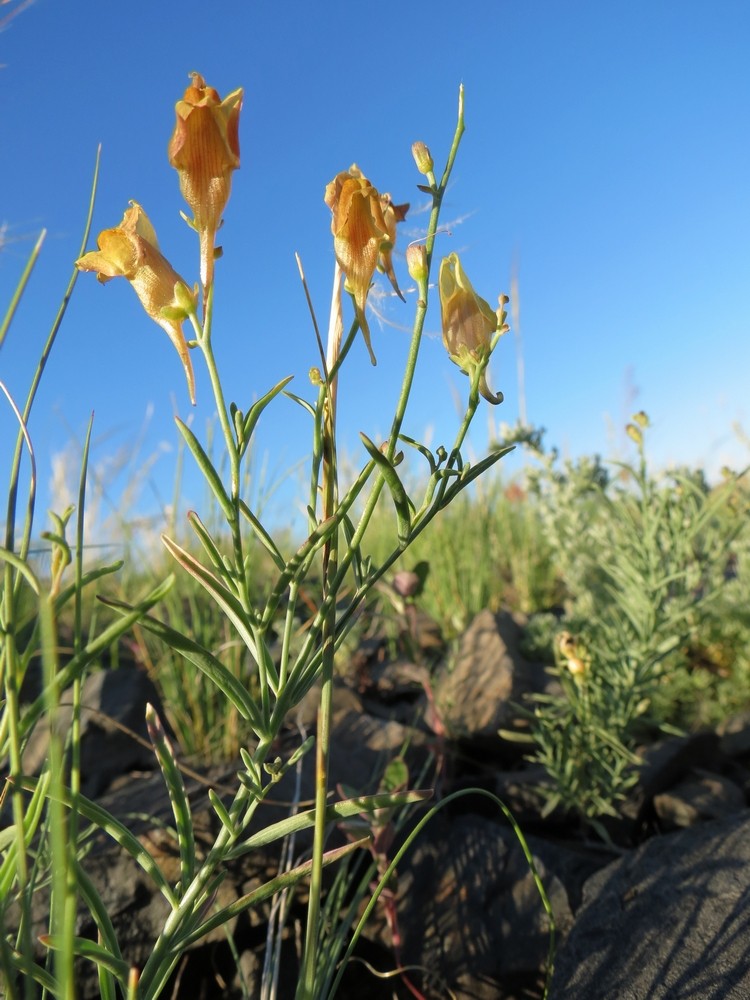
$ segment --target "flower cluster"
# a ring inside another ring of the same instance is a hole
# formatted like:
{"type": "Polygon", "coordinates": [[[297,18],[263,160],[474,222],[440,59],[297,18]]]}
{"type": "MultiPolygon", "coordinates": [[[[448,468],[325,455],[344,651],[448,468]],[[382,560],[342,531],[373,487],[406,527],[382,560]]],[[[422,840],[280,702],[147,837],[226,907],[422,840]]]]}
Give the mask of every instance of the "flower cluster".
{"type": "MultiPolygon", "coordinates": [[[[198,73],[192,73],[190,85],[176,104],[176,124],[168,146],[168,161],[178,172],[181,192],[194,216],[186,221],[198,232],[200,247],[200,270],[205,318],[207,298],[213,285],[217,233],[231,192],[232,173],[240,166],[239,121],[244,92],[240,87],[223,99],[198,73]]],[[[192,291],[161,253],[153,226],[141,206],[132,201],[119,225],[99,233],[98,250],[87,253],[75,262],[80,271],[94,271],[102,283],[120,275],[130,282],[147,314],[165,331],[178,352],[184,368],[191,402],[195,402],[194,375],[182,323],[189,318],[198,331],[197,312],[198,288],[192,291]]],[[[380,194],[356,164],[337,174],[326,187],[324,199],[332,214],[331,226],[336,260],[354,304],[355,311],[372,363],[376,364],[366,312],[367,299],[376,268],[386,274],[397,296],[404,299],[395,274],[392,259],[398,224],[404,221],[410,205],[394,203],[389,193],[380,194]]],[[[444,344],[451,359],[472,379],[472,389],[494,404],[502,401],[502,394],[493,394],[487,386],[486,369],[497,339],[506,329],[505,296],[500,296],[500,308],[495,312],[474,290],[454,252],[441,262],[438,283],[444,344]]],[[[408,271],[420,287],[428,281],[428,257],[424,245],[415,242],[407,250],[408,271]]],[[[414,143],[413,152],[418,169],[434,182],[432,157],[424,143],[414,143]]]]}
{"type": "MultiPolygon", "coordinates": [[[[168,147],[169,163],[178,170],[181,191],[194,216],[191,224],[199,234],[201,260],[200,269],[204,300],[213,283],[216,235],[231,191],[231,174],[240,165],[238,131],[243,89],[235,90],[222,101],[214,88],[207,86],[202,76],[194,72],[182,100],[176,103],[176,125],[168,147]]],[[[182,329],[185,319],[196,314],[197,290],[192,292],[160,251],[154,228],[140,205],[132,201],[119,226],[102,231],[97,239],[98,250],[87,253],[75,262],[79,270],[96,272],[101,283],[122,275],[130,282],[146,312],[167,334],[177,350],[184,367],[191,402],[195,403],[194,376],[187,342],[182,329]]]]}

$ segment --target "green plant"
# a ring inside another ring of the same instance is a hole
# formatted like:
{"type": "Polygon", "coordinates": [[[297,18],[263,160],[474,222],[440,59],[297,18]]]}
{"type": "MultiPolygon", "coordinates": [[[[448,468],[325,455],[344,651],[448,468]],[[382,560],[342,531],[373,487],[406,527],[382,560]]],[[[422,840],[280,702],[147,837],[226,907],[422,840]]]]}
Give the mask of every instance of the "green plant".
{"type": "Polygon", "coordinates": [[[688,642],[704,633],[713,611],[726,589],[726,570],[732,545],[746,526],[746,519],[732,506],[739,493],[735,476],[712,491],[701,478],[680,473],[653,474],[648,468],[644,440],[648,419],[639,413],[627,430],[639,449],[637,463],[615,463],[619,475],[612,480],[598,460],[567,463],[564,472],[557,471],[553,454],[531,478],[567,592],[566,630],[558,638],[556,671],[563,693],[536,696],[533,717],[535,760],[544,764],[552,779],[547,808],[559,805],[575,811],[602,830],[597,817],[616,815],[616,805],[637,779],[637,743],[648,731],[673,729],[675,685],[686,681],[682,651],[688,642]]]}
{"type": "Polygon", "coordinates": [[[38,985],[53,996],[75,997],[74,958],[96,963],[102,997],[147,1000],[161,995],[184,949],[242,912],[310,877],[309,908],[298,994],[304,1000],[317,996],[322,924],[322,870],[369,843],[365,836],[338,850],[325,848],[330,823],[422,801],[430,792],[402,788],[330,802],[327,776],[334,658],[368,594],[434,519],[504,455],[502,449],[471,465],[461,452],[481,398],[501,402],[487,385],[487,366],[505,326],[504,295],[496,312],[474,292],[456,253],[443,260],[438,274],[443,338],[450,357],[468,377],[468,399],[452,445],[433,452],[403,431],[428,305],[434,241],[443,199],[464,129],[461,89],[457,125],[444,171],[438,181],[428,147],[416,142],[413,153],[432,207],[425,239],[409,246],[406,257],[417,294],[413,331],[387,440],[378,445],[363,433],[364,462],[348,488],[339,487],[336,437],[338,380],[360,330],[374,362],[365,306],[376,266],[384,272],[400,295],[390,255],[407,207],[380,195],[356,166],[338,174],[327,187],[336,262],[326,346],[310,305],[321,365],[311,370],[314,400],[290,393],[287,376],[245,409],[226,401],[213,348],[213,308],[217,274],[215,242],[239,158],[240,89],[223,99],[196,73],[177,109],[169,153],[198,236],[200,285],[190,286],[172,268],[142,207],[133,201],[118,225],[99,233],[97,250],[84,253],[89,227],[75,268],[96,273],[101,282],[123,276],[132,286],[148,315],[164,330],[179,355],[191,401],[195,401],[193,356],[201,356],[210,380],[219,428],[219,457],[179,418],[178,432],[207,482],[214,510],[206,516],[186,515],[200,555],[167,534],[163,543],[193,589],[172,592],[172,577],[136,603],[107,598],[116,620],[84,642],[80,608],[83,590],[115,566],[83,572],[85,484],[89,442],[85,445],[74,543],[65,538],[72,509],[56,517],[47,539],[53,550],[51,579],[43,582],[28,565],[35,487],[33,474],[20,541],[15,536],[20,454],[25,442],[33,462],[27,415],[65,306],[57,320],[23,412],[15,410],[21,430],[11,477],[4,561],[0,671],[5,693],[0,739],[0,752],[8,757],[12,823],[3,835],[0,960],[9,996],[32,997],[38,985]],[[191,809],[174,751],[154,710],[147,717],[151,742],[171,800],[181,870],[176,884],[169,882],[147,849],[121,822],[79,792],[80,689],[86,671],[101,653],[133,626],[155,638],[220,691],[229,714],[247,734],[236,791],[228,805],[209,791],[219,828],[212,846],[198,855],[191,809]],[[271,406],[298,404],[310,417],[312,447],[307,504],[307,536],[290,550],[288,536],[268,531],[244,494],[244,471],[252,458],[255,428],[271,406]],[[170,906],[168,917],[143,969],[131,968],[119,947],[112,921],[81,863],[82,824],[103,830],[131,855],[170,906]],[[272,750],[287,716],[318,680],[322,686],[316,739],[315,806],[250,835],[247,828],[276,781],[309,751],[314,739],[305,739],[285,761],[272,750]],[[312,855],[228,906],[215,901],[226,865],[262,846],[311,827],[315,835],[312,855]],[[73,686],[73,723],[66,741],[53,726],[49,765],[38,779],[23,774],[22,746],[42,712],[54,722],[62,693],[73,686]],[[37,961],[32,940],[32,900],[48,876],[43,859],[48,858],[52,889],[47,960],[37,961]],[[394,507],[390,545],[378,562],[365,554],[364,543],[381,495],[394,507]],[[39,647],[45,667],[44,694],[29,707],[21,707],[17,692],[39,647]],[[74,607],[73,654],[63,666],[56,641],[59,616],[68,601],[74,607]],[[429,470],[421,496],[409,496],[400,471],[407,452],[429,470]],[[97,942],[75,938],[73,916],[80,902],[89,910],[98,930],[97,942]],[[259,591],[255,585],[260,553],[272,572],[269,585],[259,591]],[[355,317],[344,333],[344,290],[350,294],[355,317]],[[22,592],[38,611],[29,631],[27,612],[20,614],[22,592]],[[214,604],[209,628],[199,593],[214,604]],[[225,628],[223,645],[216,647],[216,621],[225,628]],[[18,920],[10,921],[10,899],[18,903],[18,920]]]}

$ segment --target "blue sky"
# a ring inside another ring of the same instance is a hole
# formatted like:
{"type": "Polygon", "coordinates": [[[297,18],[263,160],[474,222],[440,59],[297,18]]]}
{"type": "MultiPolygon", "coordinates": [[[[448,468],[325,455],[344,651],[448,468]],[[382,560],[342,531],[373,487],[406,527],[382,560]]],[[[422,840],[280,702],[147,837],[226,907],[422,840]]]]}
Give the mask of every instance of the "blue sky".
{"type": "MultiPolygon", "coordinates": [[[[443,212],[453,234],[440,237],[439,254],[458,251],[476,290],[491,302],[509,286],[514,261],[518,269],[528,418],[547,429],[547,441],[572,454],[628,452],[621,428],[635,408],[651,414],[653,458],[704,465],[745,464],[750,454],[733,436],[733,421],[750,431],[748,307],[750,280],[750,7],[745,1],[564,0],[354,4],[341,2],[275,4],[235,0],[106,3],[35,0],[0,31],[0,218],[7,241],[0,256],[0,302],[4,311],[37,232],[46,226],[48,238],[23,304],[0,354],[0,380],[21,400],[78,252],[96,148],[104,146],[93,234],[118,223],[130,198],[144,206],[174,267],[191,283],[197,276],[197,241],[178,216],[185,207],[166,154],[176,102],[196,69],[224,96],[239,85],[246,89],[240,134],[242,159],[222,228],[214,338],[229,397],[243,407],[289,373],[297,393],[312,396],[306,372],[316,361],[316,349],[293,255],[300,252],[321,322],[326,317],[334,257],[324,185],[355,161],[377,187],[414,206],[399,238],[418,235],[427,222],[409,147],[416,138],[427,142],[441,168],[454,130],[458,84],[465,85],[467,129],[443,212]]],[[[171,415],[191,413],[178,356],[122,280],[101,287],[91,275],[81,275],[31,420],[44,501],[54,456],[82,441],[90,411],[95,410],[95,462],[110,476],[112,497],[136,477],[139,464],[159,454],[148,475],[142,503],[170,499],[176,437],[171,415]],[[131,450],[139,439],[138,460],[116,476],[106,457],[131,450]]],[[[342,439],[356,461],[359,429],[374,437],[387,433],[408,343],[414,296],[407,305],[387,300],[389,326],[372,325],[378,368],[372,369],[360,343],[341,387],[342,439]]],[[[435,295],[406,432],[449,444],[467,383],[443,353],[435,295]]],[[[306,454],[310,443],[306,417],[292,403],[279,401],[259,440],[258,469],[267,458],[270,479],[306,454]]],[[[488,420],[514,422],[518,414],[515,344],[509,335],[492,358],[491,385],[506,393],[502,407],[481,409],[472,446],[484,449],[488,420]]],[[[195,426],[201,432],[212,415],[208,381],[198,363],[195,426]]],[[[0,460],[4,469],[14,421],[6,405],[0,413],[0,460]]],[[[402,256],[395,264],[402,285],[410,285],[402,256]]]]}

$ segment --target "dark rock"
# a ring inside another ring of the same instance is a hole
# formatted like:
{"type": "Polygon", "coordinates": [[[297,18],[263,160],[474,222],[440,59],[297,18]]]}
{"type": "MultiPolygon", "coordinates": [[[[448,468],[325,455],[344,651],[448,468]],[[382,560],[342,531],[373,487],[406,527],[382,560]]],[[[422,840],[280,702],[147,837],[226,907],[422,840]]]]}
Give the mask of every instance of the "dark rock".
{"type": "Polygon", "coordinates": [[[650,840],[631,855],[603,869],[585,884],[583,907],[557,959],[550,1000],[678,1000],[746,1000],[750,995],[750,965],[747,946],[750,939],[750,815],[745,814],[650,840]]]}
{"type": "Polygon", "coordinates": [[[632,822],[632,832],[636,831],[643,823],[647,811],[651,809],[654,797],[672,788],[694,768],[708,767],[712,761],[716,762],[716,769],[720,770],[720,754],[718,748],[718,738],[714,732],[706,731],[683,737],[668,737],[638,751],[644,763],[639,768],[637,784],[620,808],[621,815],[632,822]]]}
{"type": "Polygon", "coordinates": [[[750,712],[745,712],[733,716],[721,723],[717,728],[717,732],[720,738],[720,747],[723,753],[731,757],[739,757],[750,754],[750,712]]]}
{"type": "Polygon", "coordinates": [[[742,811],[747,805],[744,792],[732,781],[728,778],[702,770],[695,770],[671,789],[654,797],[654,808],[665,829],[686,828],[699,822],[715,819],[722,819],[742,811]]]}
{"type": "Polygon", "coordinates": [[[499,740],[498,730],[513,728],[519,714],[512,702],[521,703],[529,693],[543,690],[546,682],[544,665],[525,660],[520,651],[524,619],[504,611],[494,614],[488,610],[478,614],[464,635],[453,667],[438,674],[434,685],[437,708],[450,735],[455,738],[499,740]]]}
{"type": "MultiPolygon", "coordinates": [[[[82,793],[88,797],[95,797],[105,790],[114,779],[133,770],[152,769],[156,763],[148,736],[145,720],[146,705],[151,702],[163,720],[160,698],[153,684],[144,671],[128,667],[100,670],[90,675],[83,684],[81,694],[81,758],[82,793]]],[[[24,771],[28,774],[38,774],[48,753],[49,725],[46,715],[36,725],[23,756],[24,771]]],[[[62,732],[66,733],[72,722],[72,692],[68,690],[62,694],[59,719],[62,732]]]]}
{"type": "MultiPolygon", "coordinates": [[[[522,979],[534,983],[548,955],[549,925],[533,876],[514,832],[506,826],[472,814],[450,819],[440,814],[427,825],[399,869],[399,920],[403,940],[402,961],[425,970],[422,976],[409,973],[427,997],[498,998],[506,996],[506,987],[522,979]]],[[[536,858],[537,869],[544,882],[558,925],[566,931],[573,919],[562,882],[546,871],[544,862],[536,858]]]]}
{"type": "Polygon", "coordinates": [[[423,694],[431,679],[428,667],[402,659],[378,664],[371,669],[367,694],[370,699],[377,698],[379,702],[386,705],[402,699],[409,701],[423,694]]]}

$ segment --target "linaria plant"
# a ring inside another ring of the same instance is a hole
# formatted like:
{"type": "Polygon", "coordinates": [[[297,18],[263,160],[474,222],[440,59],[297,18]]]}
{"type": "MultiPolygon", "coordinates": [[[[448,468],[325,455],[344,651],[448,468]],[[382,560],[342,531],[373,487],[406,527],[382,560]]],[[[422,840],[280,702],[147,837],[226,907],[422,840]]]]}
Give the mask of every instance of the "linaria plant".
{"type": "Polygon", "coordinates": [[[559,805],[578,813],[606,837],[604,818],[617,816],[617,806],[637,779],[639,743],[655,732],[675,732],[670,713],[671,698],[663,694],[687,671],[683,650],[689,641],[704,634],[712,607],[726,590],[732,547],[746,523],[745,513],[737,509],[738,477],[729,476],[713,490],[702,481],[679,472],[655,473],[649,468],[646,451],[647,415],[640,411],[625,430],[637,449],[636,461],[614,463],[614,476],[597,459],[568,462],[559,470],[555,453],[550,454],[532,477],[532,489],[539,502],[543,524],[568,594],[564,627],[556,639],[556,671],[563,693],[537,695],[531,721],[536,745],[534,759],[545,766],[553,782],[547,790],[549,810],[559,805]]]}
{"type": "MultiPolygon", "coordinates": [[[[441,206],[464,129],[463,90],[448,159],[439,180],[427,146],[416,142],[412,153],[431,207],[426,236],[405,250],[416,302],[411,339],[387,440],[377,443],[362,432],[363,462],[349,486],[340,485],[337,466],[337,388],[350,352],[359,348],[359,332],[375,364],[375,347],[367,319],[367,299],[376,269],[384,272],[400,296],[393,256],[398,227],[409,207],[378,191],[357,166],[338,172],[325,189],[335,252],[332,304],[324,346],[312,306],[311,355],[320,357],[311,374],[314,398],[293,394],[285,377],[246,408],[226,401],[214,350],[214,300],[220,272],[216,239],[240,159],[239,128],[243,94],[240,88],[223,99],[197,72],[179,102],[168,154],[191,214],[184,219],[198,233],[200,282],[194,285],[175,272],[143,207],[133,200],[118,224],[99,233],[96,249],[80,253],[75,269],[96,274],[100,283],[123,276],[177,350],[191,403],[196,401],[192,358],[199,356],[208,372],[224,455],[218,462],[185,422],[177,418],[178,431],[205,479],[220,516],[187,514],[201,557],[165,534],[163,543],[181,571],[201,587],[225,617],[246,650],[252,673],[247,684],[189,630],[164,622],[154,610],[174,580],[168,580],[136,605],[108,599],[116,622],[86,641],[80,621],[80,592],[113,567],[84,573],[82,561],[86,461],[82,468],[75,542],[65,539],[72,510],[56,516],[48,540],[53,550],[52,578],[45,582],[28,564],[35,482],[32,477],[21,540],[14,538],[21,448],[34,454],[27,432],[29,408],[65,307],[55,323],[25,408],[14,408],[21,429],[11,479],[5,543],[1,671],[5,692],[1,750],[8,760],[12,823],[2,835],[0,957],[8,997],[33,997],[39,985],[48,995],[75,997],[73,958],[96,962],[102,997],[152,1000],[162,993],[183,952],[211,931],[301,880],[309,877],[309,908],[297,995],[302,1000],[320,996],[318,977],[323,867],[368,844],[367,835],[336,849],[325,848],[330,825],[361,814],[371,817],[425,799],[430,792],[402,788],[333,802],[328,778],[334,658],[367,595],[432,520],[505,453],[501,450],[472,465],[461,452],[481,397],[496,405],[503,397],[488,388],[487,365],[505,326],[504,295],[495,311],[474,290],[455,252],[441,262],[438,281],[444,341],[450,357],[467,376],[467,401],[452,444],[433,451],[405,432],[405,420],[432,290],[433,253],[441,206]],[[214,842],[199,855],[190,806],[174,751],[153,708],[146,717],[154,752],[169,792],[180,861],[179,879],[170,883],[148,850],[122,823],[80,793],[80,683],[95,658],[136,622],[213,683],[251,732],[233,797],[208,794],[219,824],[214,842]],[[295,550],[265,527],[243,493],[243,473],[252,455],[256,425],[271,407],[300,405],[309,416],[312,432],[306,537],[295,550]],[[103,830],[129,853],[168,903],[168,916],[143,968],[135,969],[119,946],[112,922],[80,859],[83,824],[103,830]],[[312,737],[283,760],[272,749],[290,712],[319,680],[322,684],[317,728],[314,807],[250,834],[249,825],[269,789],[312,747],[312,737]],[[227,865],[259,847],[313,827],[313,856],[226,906],[217,893],[227,865]],[[394,510],[391,550],[376,563],[363,556],[363,544],[380,496],[388,493],[394,510]],[[48,767],[36,778],[24,775],[22,750],[35,723],[45,711],[52,719],[48,767]],[[32,940],[32,896],[50,871],[52,890],[46,960],[37,959],[32,940]],[[18,694],[30,661],[41,645],[45,674],[44,694],[22,710],[18,694]],[[62,606],[72,600],[76,610],[72,657],[62,666],[57,650],[56,625],[62,606]],[[407,453],[424,466],[426,486],[419,496],[410,496],[399,471],[407,453]],[[259,597],[251,582],[259,542],[273,565],[272,585],[259,597]],[[54,723],[62,692],[72,686],[73,720],[67,743],[54,723]],[[97,942],[74,937],[77,907],[86,907],[98,930],[97,942]],[[312,615],[302,604],[302,587],[309,576],[323,580],[312,615]]],[[[3,338],[17,303],[15,299],[2,332],[3,338]]]]}

